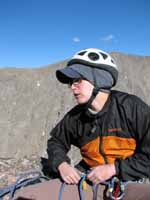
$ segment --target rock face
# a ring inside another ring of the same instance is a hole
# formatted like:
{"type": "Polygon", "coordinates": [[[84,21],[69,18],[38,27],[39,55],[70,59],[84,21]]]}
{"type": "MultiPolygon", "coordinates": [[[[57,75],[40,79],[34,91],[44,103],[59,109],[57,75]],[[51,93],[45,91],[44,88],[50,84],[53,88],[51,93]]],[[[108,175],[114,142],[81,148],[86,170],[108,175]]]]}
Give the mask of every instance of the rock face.
{"type": "MultiPolygon", "coordinates": [[[[49,132],[64,115],[75,103],[74,99],[67,86],[59,84],[55,77],[55,70],[65,65],[66,61],[62,62],[40,68],[32,69],[1,69],[0,72],[0,159],[10,159],[14,158],[19,159],[25,157],[27,158],[36,155],[40,156],[45,154],[47,140],[49,137],[49,132]]],[[[150,57],[135,56],[131,55],[116,53],[112,53],[112,56],[119,67],[120,74],[118,83],[115,89],[117,89],[138,95],[140,97],[150,105],[150,57]]],[[[70,156],[76,156],[76,151],[71,151],[70,156]]]]}

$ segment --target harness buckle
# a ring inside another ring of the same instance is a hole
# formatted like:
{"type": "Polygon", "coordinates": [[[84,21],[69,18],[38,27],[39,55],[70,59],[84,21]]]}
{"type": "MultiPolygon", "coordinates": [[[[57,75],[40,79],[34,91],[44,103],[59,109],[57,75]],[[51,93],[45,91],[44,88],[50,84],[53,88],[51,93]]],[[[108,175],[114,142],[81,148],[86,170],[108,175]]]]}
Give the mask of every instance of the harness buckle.
{"type": "Polygon", "coordinates": [[[124,183],[117,178],[118,177],[113,177],[110,181],[108,185],[108,192],[111,199],[117,200],[121,200],[123,197],[125,193],[124,194],[125,188],[125,187],[124,183]]]}

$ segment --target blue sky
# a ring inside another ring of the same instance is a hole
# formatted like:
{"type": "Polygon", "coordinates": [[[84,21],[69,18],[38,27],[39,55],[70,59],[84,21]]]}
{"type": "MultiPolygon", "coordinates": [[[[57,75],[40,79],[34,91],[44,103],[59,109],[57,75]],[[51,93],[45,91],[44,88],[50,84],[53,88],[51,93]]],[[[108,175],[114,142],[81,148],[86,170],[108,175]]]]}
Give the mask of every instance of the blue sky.
{"type": "Polygon", "coordinates": [[[0,0],[0,67],[38,67],[61,61],[70,57],[77,51],[82,49],[91,47],[98,48],[108,52],[116,51],[131,54],[150,56],[150,0],[68,0],[5,0],[0,0]]]}

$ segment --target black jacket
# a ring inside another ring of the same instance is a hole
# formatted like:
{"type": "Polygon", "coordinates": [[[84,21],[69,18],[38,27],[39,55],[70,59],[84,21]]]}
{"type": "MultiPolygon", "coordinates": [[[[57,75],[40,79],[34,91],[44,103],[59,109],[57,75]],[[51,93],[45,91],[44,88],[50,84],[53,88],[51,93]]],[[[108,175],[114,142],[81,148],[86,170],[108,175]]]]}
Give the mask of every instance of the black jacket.
{"type": "Polygon", "coordinates": [[[57,167],[64,161],[71,162],[66,153],[70,150],[71,145],[74,145],[80,148],[81,153],[84,162],[87,166],[91,167],[107,163],[115,163],[117,174],[122,180],[133,180],[145,177],[150,177],[150,107],[139,98],[134,95],[129,95],[129,94],[117,91],[111,91],[109,98],[101,111],[95,115],[91,113],[82,106],[80,105],[75,106],[72,110],[68,112],[65,116],[51,132],[51,137],[48,141],[48,145],[47,150],[49,158],[50,170],[57,173],[57,167]]]}

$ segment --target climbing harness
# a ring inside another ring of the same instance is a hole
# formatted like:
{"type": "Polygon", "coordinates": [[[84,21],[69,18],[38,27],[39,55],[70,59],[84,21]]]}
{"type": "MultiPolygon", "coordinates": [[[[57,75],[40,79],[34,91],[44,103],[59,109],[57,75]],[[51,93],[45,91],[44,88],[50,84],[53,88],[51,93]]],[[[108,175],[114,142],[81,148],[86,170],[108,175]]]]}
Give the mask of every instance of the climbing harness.
{"type": "Polygon", "coordinates": [[[108,193],[108,196],[112,199],[117,200],[121,200],[123,197],[125,193],[125,184],[116,177],[113,177],[108,183],[108,191],[107,189],[108,193]]]}
{"type": "MultiPolygon", "coordinates": [[[[104,185],[108,187],[106,194],[107,192],[107,197],[109,197],[109,199],[116,200],[120,200],[124,197],[125,193],[125,186],[130,183],[143,183],[143,181],[142,180],[136,181],[120,181],[118,177],[114,176],[108,181],[100,182],[102,183],[92,185],[93,195],[93,199],[91,200],[97,200],[97,192],[98,188],[100,185],[104,185]]],[[[81,176],[78,187],[79,195],[80,200],[85,200],[84,195],[84,190],[88,189],[87,188],[86,184],[87,175],[83,173],[81,176]]],[[[59,193],[59,197],[58,200],[62,200],[62,195],[64,191],[65,187],[67,184],[63,182],[62,182],[59,193]]]]}
{"type": "Polygon", "coordinates": [[[130,183],[137,183],[141,184],[144,183],[144,179],[135,180],[131,181],[123,181],[119,180],[119,178],[115,176],[109,181],[104,183],[108,185],[108,190],[107,190],[109,198],[112,199],[116,200],[120,200],[124,197],[125,193],[125,186],[130,183]]]}

